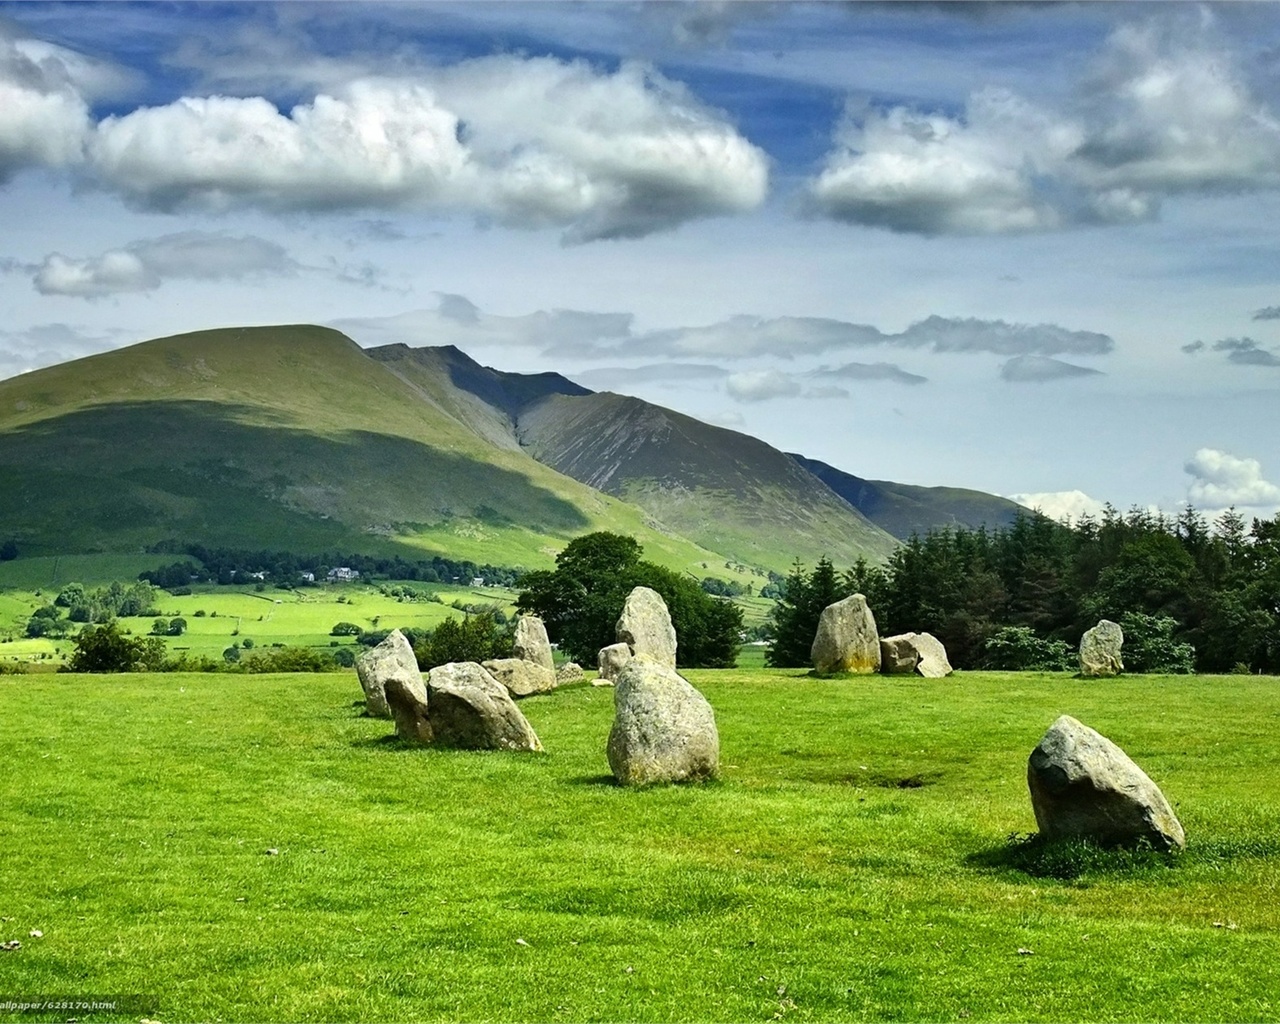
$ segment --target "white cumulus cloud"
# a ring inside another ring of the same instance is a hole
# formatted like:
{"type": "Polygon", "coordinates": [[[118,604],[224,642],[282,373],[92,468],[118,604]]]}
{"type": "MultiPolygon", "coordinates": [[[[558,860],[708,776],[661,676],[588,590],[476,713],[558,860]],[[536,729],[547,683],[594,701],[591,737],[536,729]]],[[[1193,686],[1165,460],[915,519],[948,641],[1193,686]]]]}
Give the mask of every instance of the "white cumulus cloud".
{"type": "Polygon", "coordinates": [[[726,382],[726,389],[729,395],[736,400],[744,402],[754,402],[786,397],[797,397],[803,393],[803,386],[794,376],[775,369],[770,370],[748,371],[731,375],[726,382]]]}
{"type": "Polygon", "coordinates": [[[1106,504],[1077,489],[1068,491],[1017,493],[1004,496],[1029,509],[1036,510],[1054,520],[1068,519],[1074,521],[1080,519],[1082,515],[1098,516],[1103,510],[1106,504]]]}
{"type": "Polygon", "coordinates": [[[87,62],[71,51],[45,43],[17,36],[0,23],[0,184],[22,169],[31,166],[61,166],[77,163],[82,157],[84,143],[91,126],[89,109],[82,93],[87,62]]]}
{"type": "Polygon", "coordinates": [[[718,113],[702,105],[686,88],[640,63],[626,63],[610,74],[583,61],[501,56],[471,60],[412,79],[360,79],[283,112],[263,97],[190,97],[102,120],[88,145],[92,165],[103,180],[137,205],[167,211],[195,205],[217,209],[244,204],[279,210],[356,208],[457,210],[516,227],[561,227],[569,241],[641,236],[699,218],[748,211],[764,201],[768,179],[767,158],[718,113]]]}
{"type": "Polygon", "coordinates": [[[1266,480],[1259,461],[1252,458],[1241,458],[1216,449],[1206,447],[1198,450],[1184,466],[1185,470],[1193,479],[1187,490],[1188,500],[1194,505],[1208,509],[1220,509],[1235,505],[1258,508],[1280,505],[1280,487],[1266,480]]]}

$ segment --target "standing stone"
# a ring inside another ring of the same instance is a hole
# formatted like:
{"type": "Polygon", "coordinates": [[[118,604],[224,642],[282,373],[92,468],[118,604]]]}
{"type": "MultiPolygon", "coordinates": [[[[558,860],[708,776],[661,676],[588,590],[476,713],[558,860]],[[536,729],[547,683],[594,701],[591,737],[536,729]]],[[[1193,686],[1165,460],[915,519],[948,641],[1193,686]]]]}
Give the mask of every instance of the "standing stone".
{"type": "Polygon", "coordinates": [[[411,644],[400,630],[394,629],[382,642],[358,656],[355,663],[358,677],[365,694],[367,711],[371,717],[382,718],[393,717],[385,695],[386,686],[393,678],[409,684],[422,685],[422,677],[411,644]]]}
{"type": "Polygon", "coordinates": [[[881,673],[892,675],[903,674],[913,674],[920,659],[920,653],[912,642],[916,634],[907,633],[879,640],[881,653],[881,673]]]}
{"type": "Polygon", "coordinates": [[[657,592],[647,587],[635,587],[628,596],[615,628],[617,642],[628,644],[632,656],[647,655],[655,661],[674,670],[676,663],[677,637],[666,604],[657,592]]]}
{"type": "Polygon", "coordinates": [[[632,657],[631,648],[625,643],[618,643],[602,648],[598,654],[598,672],[600,679],[609,682],[613,682],[626,664],[632,657]]]}
{"type": "Polygon", "coordinates": [[[712,708],[700,692],[670,668],[642,655],[627,662],[615,682],[615,719],[607,742],[607,757],[614,776],[624,785],[635,786],[664,782],[686,782],[713,777],[718,771],[718,735],[712,708]]]}
{"type": "Polygon", "coordinates": [[[585,681],[585,674],[582,668],[575,662],[570,661],[563,664],[556,671],[556,686],[579,683],[585,681]]]}
{"type": "Polygon", "coordinates": [[[1070,716],[1063,715],[1052,724],[1028,759],[1027,777],[1033,809],[1041,833],[1048,839],[1087,839],[1102,845],[1133,845],[1144,840],[1159,850],[1182,849],[1186,843],[1183,828],[1159,788],[1117,745],[1070,716]]]}
{"type": "Polygon", "coordinates": [[[518,658],[484,660],[483,667],[505,686],[513,697],[523,697],[540,693],[550,692],[556,686],[556,678],[553,670],[532,662],[518,658]]]}
{"type": "Polygon", "coordinates": [[[435,745],[464,749],[482,749],[540,751],[542,746],[533,729],[517,707],[506,688],[479,664],[467,662],[445,664],[432,669],[428,677],[430,723],[435,745]]]}
{"type": "Polygon", "coordinates": [[[1121,654],[1123,642],[1123,631],[1117,623],[1103,619],[1094,627],[1086,632],[1082,637],[1079,650],[1080,674],[1086,677],[1108,677],[1117,675],[1124,670],[1121,654]]]}
{"type": "Polygon", "coordinates": [[[517,620],[513,640],[513,657],[543,667],[554,674],[555,668],[552,650],[544,623],[539,617],[532,615],[521,615],[517,620]]]}
{"type": "Polygon", "coordinates": [[[953,672],[943,644],[929,633],[912,634],[912,643],[920,657],[914,670],[921,676],[927,678],[943,678],[953,672]]]}
{"type": "Polygon", "coordinates": [[[811,648],[811,658],[818,676],[844,672],[863,674],[878,672],[881,665],[881,652],[876,623],[863,595],[856,594],[828,606],[822,612],[816,635],[811,648]]]}
{"type": "Polygon", "coordinates": [[[429,696],[426,684],[421,679],[413,680],[393,678],[386,685],[385,696],[396,725],[396,734],[404,741],[419,745],[430,745],[434,740],[429,711],[429,696]]]}

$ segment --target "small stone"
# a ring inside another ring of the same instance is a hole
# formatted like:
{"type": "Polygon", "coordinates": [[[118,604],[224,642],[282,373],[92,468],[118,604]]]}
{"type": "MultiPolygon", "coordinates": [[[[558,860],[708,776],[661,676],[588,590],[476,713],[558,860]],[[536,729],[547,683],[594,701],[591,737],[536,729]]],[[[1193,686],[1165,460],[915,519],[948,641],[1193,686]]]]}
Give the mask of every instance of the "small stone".
{"type": "Polygon", "coordinates": [[[1115,676],[1124,670],[1121,653],[1124,639],[1122,629],[1117,623],[1103,619],[1093,628],[1085,632],[1081,639],[1079,651],[1080,675],[1091,678],[1115,676]]]}
{"type": "Polygon", "coordinates": [[[611,684],[632,656],[631,648],[625,643],[617,643],[600,649],[598,656],[598,665],[599,679],[611,684]]]}
{"type": "Polygon", "coordinates": [[[279,848],[270,848],[265,851],[265,855],[270,856],[279,856],[279,848]]]}
{"type": "Polygon", "coordinates": [[[575,662],[569,661],[560,666],[556,671],[556,686],[576,684],[584,681],[585,674],[582,668],[575,662]]]}
{"type": "Polygon", "coordinates": [[[518,698],[551,691],[556,686],[556,677],[553,669],[521,658],[491,659],[482,663],[483,667],[508,689],[511,695],[518,698]]]}

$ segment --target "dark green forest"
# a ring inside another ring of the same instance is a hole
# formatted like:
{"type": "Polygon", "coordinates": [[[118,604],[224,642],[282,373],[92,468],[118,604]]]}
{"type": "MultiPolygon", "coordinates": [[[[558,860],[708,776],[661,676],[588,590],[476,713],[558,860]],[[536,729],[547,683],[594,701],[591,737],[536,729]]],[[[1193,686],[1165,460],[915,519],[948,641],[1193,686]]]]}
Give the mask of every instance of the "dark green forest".
{"type": "Polygon", "coordinates": [[[774,613],[774,642],[767,659],[775,666],[806,666],[818,618],[825,605],[856,592],[866,595],[882,636],[912,631],[931,633],[944,643],[955,668],[1073,669],[1074,651],[1083,632],[1104,617],[1120,623],[1125,631],[1125,663],[1129,671],[1280,672],[1280,519],[1247,521],[1232,509],[1212,523],[1192,507],[1173,517],[1138,509],[1122,514],[1109,505],[1099,517],[1083,517],[1074,526],[1029,513],[1004,530],[949,528],[906,540],[880,568],[861,560],[842,574],[824,558],[811,571],[796,563],[774,613]]]}

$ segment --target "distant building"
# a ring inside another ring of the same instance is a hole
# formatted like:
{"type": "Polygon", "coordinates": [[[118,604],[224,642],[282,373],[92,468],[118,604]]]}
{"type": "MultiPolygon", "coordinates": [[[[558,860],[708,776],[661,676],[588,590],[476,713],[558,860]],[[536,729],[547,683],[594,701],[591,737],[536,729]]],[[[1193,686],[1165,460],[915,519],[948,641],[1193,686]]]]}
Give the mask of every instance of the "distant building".
{"type": "Polygon", "coordinates": [[[474,587],[482,587],[486,584],[483,578],[478,577],[472,579],[471,585],[474,587]]]}
{"type": "Polygon", "coordinates": [[[358,579],[360,575],[359,571],[346,567],[338,567],[330,570],[327,577],[329,581],[350,581],[358,579]]]}
{"type": "Polygon", "coordinates": [[[299,574],[299,579],[306,582],[315,582],[315,572],[305,571],[300,573],[299,574]]]}

